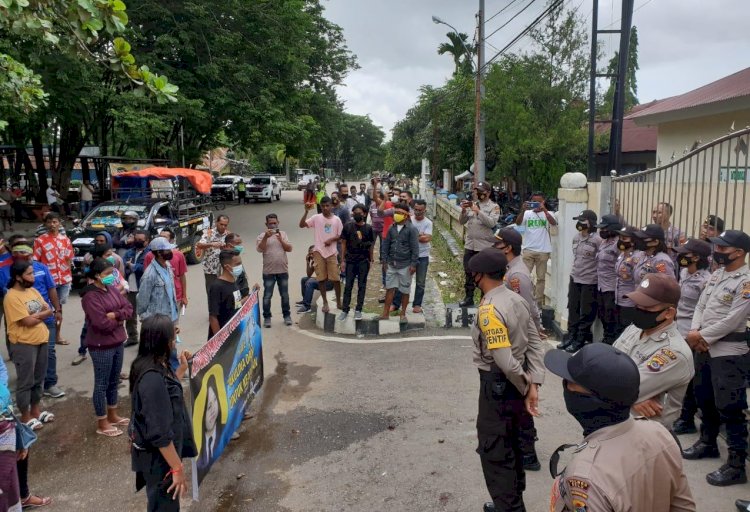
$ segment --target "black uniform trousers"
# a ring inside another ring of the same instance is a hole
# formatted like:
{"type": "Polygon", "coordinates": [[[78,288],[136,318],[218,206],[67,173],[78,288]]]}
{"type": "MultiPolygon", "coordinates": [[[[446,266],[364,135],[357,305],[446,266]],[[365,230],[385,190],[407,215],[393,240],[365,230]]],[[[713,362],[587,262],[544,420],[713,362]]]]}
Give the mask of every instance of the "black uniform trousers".
{"type": "Polygon", "coordinates": [[[473,301],[474,294],[476,287],[472,274],[468,269],[468,265],[469,261],[472,257],[478,253],[478,251],[469,250],[465,248],[463,258],[463,266],[465,273],[465,298],[472,299],[473,301]]]}
{"type": "Polygon", "coordinates": [[[489,493],[498,512],[526,512],[522,494],[525,489],[525,473],[523,467],[523,453],[520,440],[522,436],[521,430],[525,411],[523,396],[506,378],[501,372],[489,372],[480,370],[480,386],[477,423],[478,443],[477,452],[480,457],[485,480],[489,493]]]}
{"type": "Polygon", "coordinates": [[[598,317],[603,326],[603,337],[602,342],[612,345],[621,333],[618,315],[618,308],[615,302],[615,295],[614,291],[605,291],[597,290],[597,306],[598,317]]]}
{"type": "MultiPolygon", "coordinates": [[[[698,405],[695,397],[694,386],[694,382],[692,379],[687,386],[680,415],[680,419],[689,423],[694,423],[694,418],[698,409],[698,405]]],[[[692,351],[694,362],[697,355],[696,351],[692,351]]],[[[696,375],[697,377],[697,370],[696,375]]]]}
{"type": "Polygon", "coordinates": [[[619,329],[618,338],[627,327],[633,323],[633,318],[635,307],[618,306],[618,313],[619,329]]]}
{"type": "Polygon", "coordinates": [[[597,285],[592,285],[575,283],[571,277],[569,285],[568,300],[568,326],[569,339],[587,342],[593,341],[592,327],[597,315],[597,285]]]}
{"type": "Polygon", "coordinates": [[[747,455],[748,443],[747,421],[744,412],[747,407],[746,381],[750,368],[750,353],[740,356],[711,357],[708,353],[696,353],[694,359],[695,365],[694,392],[697,403],[702,412],[702,421],[700,439],[715,446],[721,422],[725,424],[727,436],[726,440],[730,454],[736,454],[743,458],[747,455]]]}

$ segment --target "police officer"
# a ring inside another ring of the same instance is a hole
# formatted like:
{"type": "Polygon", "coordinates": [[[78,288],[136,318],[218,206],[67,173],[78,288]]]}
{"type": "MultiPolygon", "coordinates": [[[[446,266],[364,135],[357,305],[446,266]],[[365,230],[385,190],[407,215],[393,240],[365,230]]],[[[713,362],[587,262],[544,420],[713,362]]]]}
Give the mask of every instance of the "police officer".
{"type": "Polygon", "coordinates": [[[747,323],[750,313],[750,271],[746,262],[747,255],[750,250],[750,235],[738,230],[728,230],[709,240],[714,244],[713,260],[723,267],[713,273],[700,297],[696,307],[687,341],[696,352],[695,356],[696,374],[694,384],[695,397],[702,414],[702,422],[699,440],[690,448],[684,450],[683,457],[687,459],[714,458],[719,456],[717,441],[720,425],[724,423],[729,454],[726,464],[705,477],[710,485],[723,486],[747,482],[745,463],[748,447],[747,421],[744,412],[747,407],[746,382],[750,369],[747,323]]]}
{"type": "Polygon", "coordinates": [[[617,260],[616,267],[615,300],[617,308],[620,333],[632,322],[632,315],[636,305],[627,296],[628,293],[634,291],[640,281],[636,281],[635,274],[635,269],[642,254],[641,252],[635,249],[635,235],[636,229],[626,226],[621,229],[618,235],[618,239],[617,246],[620,253],[617,260]]]}
{"type": "Polygon", "coordinates": [[[615,291],[617,275],[616,266],[620,251],[617,246],[618,234],[622,227],[616,215],[609,214],[603,216],[600,223],[596,225],[602,242],[596,256],[597,264],[597,306],[598,316],[603,326],[604,335],[602,341],[608,344],[612,344],[622,331],[620,327],[615,299],[615,291]]]}
{"type": "MultiPolygon", "coordinates": [[[[693,315],[700,296],[711,274],[708,270],[709,264],[708,258],[711,252],[711,245],[703,240],[689,239],[687,243],[674,249],[678,256],[678,264],[680,268],[680,284],[681,294],[677,309],[676,321],[678,330],[683,337],[687,337],[690,330],[693,315]]],[[[692,380],[686,390],[680,417],[673,423],[672,430],[677,435],[697,432],[694,419],[697,409],[692,380]]]]}
{"type": "Polygon", "coordinates": [[[632,409],[633,414],[654,419],[669,429],[679,415],[686,389],[694,375],[693,358],[691,350],[678,330],[675,321],[676,309],[680,296],[680,287],[674,278],[665,274],[650,274],[642,281],[637,289],[627,295],[636,305],[633,320],[633,325],[629,326],[615,342],[614,347],[629,355],[638,367],[640,375],[640,385],[638,398],[632,409]]]}
{"type": "MultiPolygon", "coordinates": [[[[545,338],[537,305],[534,296],[534,289],[530,272],[521,258],[522,242],[522,237],[518,231],[509,227],[496,230],[495,237],[498,241],[493,247],[501,250],[506,257],[508,264],[504,280],[506,287],[518,294],[525,299],[529,307],[532,318],[541,338],[545,338]]],[[[535,449],[537,435],[533,418],[530,414],[524,413],[520,433],[520,442],[523,455],[523,470],[538,471],[542,468],[535,449]]]]}
{"type": "Polygon", "coordinates": [[[640,379],[638,368],[628,355],[607,344],[598,343],[585,346],[573,356],[561,350],[550,350],[545,357],[545,364],[550,371],[563,378],[563,394],[567,410],[584,428],[584,440],[578,445],[563,445],[552,455],[550,469],[554,480],[552,492],[550,510],[556,512],[579,512],[583,511],[610,512],[628,511],[659,512],[695,511],[696,507],[683,471],[679,448],[673,436],[659,423],[642,419],[630,418],[629,410],[637,402],[640,379]],[[558,474],[559,451],[575,447],[575,453],[570,463],[558,474]]]}
{"type": "Polygon", "coordinates": [[[649,224],[641,230],[635,232],[636,242],[636,248],[642,252],[638,257],[638,262],[634,272],[635,276],[636,282],[640,282],[650,273],[665,273],[674,277],[678,276],[675,270],[674,262],[667,252],[664,229],[660,226],[655,224],[649,224]]]}
{"type": "Polygon", "coordinates": [[[525,476],[519,439],[524,410],[531,415],[538,415],[538,385],[542,384],[544,376],[543,361],[544,348],[533,322],[526,300],[503,285],[503,280],[507,267],[507,261],[501,250],[491,247],[481,251],[470,260],[468,266],[473,281],[483,294],[472,329],[474,348],[473,359],[480,373],[480,387],[477,423],[478,443],[477,452],[480,458],[487,487],[493,501],[484,505],[485,512],[500,511],[525,511],[522,494],[525,489],[525,476]]]}
{"type": "Polygon", "coordinates": [[[474,298],[475,284],[472,280],[471,273],[468,268],[468,261],[476,254],[483,249],[490,247],[495,243],[494,230],[500,215],[500,207],[488,198],[492,188],[488,183],[483,181],[478,183],[474,191],[477,201],[465,200],[461,202],[461,214],[459,218],[459,223],[466,226],[465,248],[463,262],[465,273],[465,299],[458,304],[462,307],[469,307],[474,305],[474,298]]]}
{"type": "Polygon", "coordinates": [[[597,315],[597,256],[602,240],[596,232],[597,217],[594,211],[584,209],[579,216],[572,218],[577,221],[576,228],[578,232],[573,239],[573,262],[570,277],[568,296],[568,332],[567,337],[558,347],[572,353],[578,350],[585,344],[593,342],[593,335],[591,329],[597,315]]]}

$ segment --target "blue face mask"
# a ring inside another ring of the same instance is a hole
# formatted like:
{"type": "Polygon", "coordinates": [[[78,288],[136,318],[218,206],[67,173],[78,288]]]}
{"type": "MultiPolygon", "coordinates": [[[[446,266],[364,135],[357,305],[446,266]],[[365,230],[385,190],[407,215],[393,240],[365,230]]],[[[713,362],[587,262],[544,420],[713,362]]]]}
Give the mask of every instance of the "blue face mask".
{"type": "Polygon", "coordinates": [[[234,249],[235,250],[240,254],[244,251],[244,247],[241,245],[237,245],[233,247],[234,249]]]}
{"type": "Polygon", "coordinates": [[[243,273],[244,269],[242,265],[237,265],[239,266],[234,266],[232,269],[232,275],[236,278],[237,278],[243,273]]]}

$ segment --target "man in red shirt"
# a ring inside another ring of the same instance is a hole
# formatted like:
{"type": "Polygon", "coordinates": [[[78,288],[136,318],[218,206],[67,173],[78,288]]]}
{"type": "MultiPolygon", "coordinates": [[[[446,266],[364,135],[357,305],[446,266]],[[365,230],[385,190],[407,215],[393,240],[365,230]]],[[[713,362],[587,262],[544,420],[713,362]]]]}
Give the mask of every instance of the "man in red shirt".
{"type": "MultiPolygon", "coordinates": [[[[175,295],[178,306],[187,306],[188,303],[186,273],[187,275],[187,264],[184,255],[180,250],[178,246],[173,249],[173,257],[170,263],[173,270],[176,294],[175,295]]],[[[175,235],[170,229],[166,228],[160,231],[160,236],[169,240],[174,246],[175,235]]],[[[149,252],[144,259],[144,271],[154,259],[153,253],[149,252]]]]}

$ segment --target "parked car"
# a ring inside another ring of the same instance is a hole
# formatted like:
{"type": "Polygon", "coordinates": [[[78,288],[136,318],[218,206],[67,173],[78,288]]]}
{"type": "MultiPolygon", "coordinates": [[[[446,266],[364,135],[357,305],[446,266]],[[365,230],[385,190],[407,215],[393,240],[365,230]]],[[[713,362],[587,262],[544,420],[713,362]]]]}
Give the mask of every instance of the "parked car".
{"type": "Polygon", "coordinates": [[[297,190],[304,190],[309,182],[317,180],[322,181],[322,178],[317,174],[304,174],[297,184],[297,190]]]}
{"type": "Polygon", "coordinates": [[[247,198],[256,200],[254,201],[264,200],[271,202],[275,199],[280,201],[281,192],[281,188],[275,176],[267,175],[257,175],[250,178],[247,188],[247,198]]]}
{"type": "Polygon", "coordinates": [[[235,201],[237,198],[237,185],[243,178],[237,175],[225,175],[219,177],[214,180],[211,189],[211,197],[216,200],[224,200],[235,201]]]}

